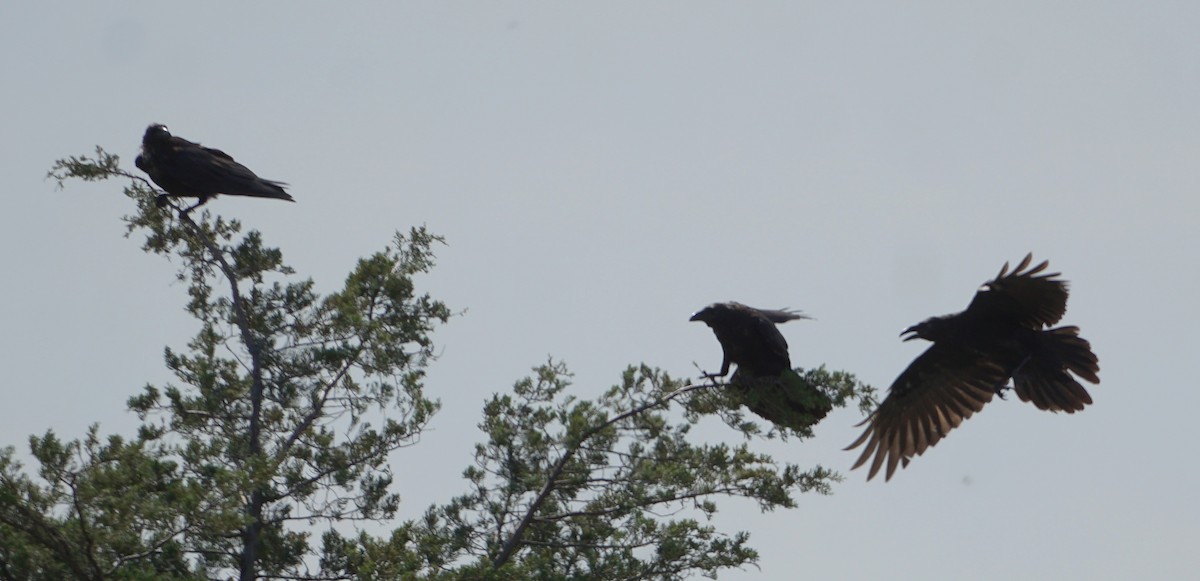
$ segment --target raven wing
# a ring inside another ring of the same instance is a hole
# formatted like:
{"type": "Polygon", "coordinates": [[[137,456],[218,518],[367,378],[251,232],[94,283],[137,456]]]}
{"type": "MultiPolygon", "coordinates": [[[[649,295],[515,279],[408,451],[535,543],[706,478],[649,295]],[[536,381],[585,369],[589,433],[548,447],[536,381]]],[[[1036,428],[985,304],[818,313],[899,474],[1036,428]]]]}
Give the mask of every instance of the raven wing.
{"type": "Polygon", "coordinates": [[[921,454],[991,401],[998,388],[1006,383],[1011,372],[1011,363],[992,353],[935,343],[913,361],[897,378],[889,389],[888,395],[875,411],[859,425],[869,424],[863,434],[845,449],[849,450],[865,444],[864,450],[852,468],[858,468],[873,456],[868,481],[887,463],[886,479],[890,480],[899,464],[906,465],[911,458],[921,454]]]}
{"type": "MultiPolygon", "coordinates": [[[[744,319],[738,330],[741,336],[738,340],[742,345],[739,369],[750,375],[776,375],[791,368],[787,341],[779,330],[769,314],[779,314],[779,311],[765,311],[740,305],[744,310],[744,319]]],[[[798,317],[792,316],[782,321],[791,320],[798,317]]]]}
{"type": "Polygon", "coordinates": [[[984,319],[1002,319],[1029,328],[1037,329],[1057,323],[1065,314],[1068,295],[1067,282],[1057,278],[1061,273],[1042,273],[1048,266],[1048,261],[1044,261],[1032,268],[1028,268],[1032,260],[1031,252],[1009,273],[1009,263],[1005,264],[995,279],[984,284],[977,292],[963,314],[969,318],[984,319]]]}
{"type": "Polygon", "coordinates": [[[171,154],[158,164],[159,170],[171,176],[189,192],[200,194],[214,194],[219,193],[239,195],[277,197],[290,200],[291,196],[285,193],[281,186],[287,184],[262,179],[249,169],[236,161],[230,156],[219,150],[203,147],[182,139],[183,143],[172,142],[171,154]]]}
{"type": "Polygon", "coordinates": [[[788,309],[759,309],[736,303],[740,306],[755,312],[776,324],[785,323],[792,320],[805,319],[811,318],[800,312],[788,309]]]}

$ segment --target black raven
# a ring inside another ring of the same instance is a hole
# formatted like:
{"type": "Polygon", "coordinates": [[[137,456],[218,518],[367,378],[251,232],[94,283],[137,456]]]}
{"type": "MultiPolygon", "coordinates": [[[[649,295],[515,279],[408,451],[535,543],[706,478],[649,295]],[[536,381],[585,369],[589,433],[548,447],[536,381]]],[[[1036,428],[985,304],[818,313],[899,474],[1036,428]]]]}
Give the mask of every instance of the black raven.
{"type": "Polygon", "coordinates": [[[153,181],[166,192],[156,200],[159,207],[165,206],[167,196],[182,197],[198,197],[198,202],[184,211],[189,212],[218,194],[224,194],[271,198],[295,201],[283,188],[284,183],[263,179],[222,151],[206,147],[171,134],[164,125],[152,124],[145,131],[142,143],[142,152],[135,160],[135,165],[150,176],[153,181]]]}
{"type": "Polygon", "coordinates": [[[1033,258],[1029,253],[1010,274],[1007,262],[996,277],[980,288],[964,312],[932,318],[904,330],[905,341],[920,338],[934,343],[905,369],[890,387],[887,397],[861,425],[870,424],[847,450],[866,445],[852,469],[861,466],[873,455],[868,481],[886,464],[886,479],[890,480],[898,465],[906,466],[914,456],[920,455],[1003,391],[1011,378],[1019,400],[1031,402],[1042,410],[1072,413],[1093,402],[1090,395],[1069,372],[1098,385],[1098,360],[1087,341],[1078,336],[1079,328],[1072,326],[1043,329],[1058,322],[1065,313],[1068,294],[1067,282],[1057,278],[1061,273],[1044,273],[1048,261],[1028,269],[1033,258]]]}
{"type": "Polygon", "coordinates": [[[689,320],[704,322],[712,329],[723,349],[723,359],[720,371],[705,377],[721,377],[728,374],[731,364],[737,364],[738,368],[729,383],[740,396],[740,400],[754,413],[776,424],[797,429],[807,428],[823,418],[833,405],[826,395],[806,384],[792,369],[786,341],[775,324],[809,317],[793,311],[757,309],[735,302],[713,304],[695,313],[689,320]]]}

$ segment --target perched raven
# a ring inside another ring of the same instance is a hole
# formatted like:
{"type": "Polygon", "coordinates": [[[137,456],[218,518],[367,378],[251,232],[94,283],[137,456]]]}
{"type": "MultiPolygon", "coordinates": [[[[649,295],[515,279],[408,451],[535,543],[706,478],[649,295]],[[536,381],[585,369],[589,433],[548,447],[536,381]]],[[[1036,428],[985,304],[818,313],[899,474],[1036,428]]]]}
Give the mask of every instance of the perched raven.
{"type": "Polygon", "coordinates": [[[861,466],[873,455],[868,481],[886,464],[886,479],[890,480],[898,465],[905,466],[915,456],[920,455],[1003,391],[1010,378],[1020,400],[1032,403],[1042,410],[1072,413],[1093,402],[1090,395],[1069,372],[1098,385],[1098,360],[1087,341],[1078,336],[1079,328],[1071,326],[1043,329],[1058,322],[1065,313],[1068,295],[1067,282],[1057,278],[1061,273],[1044,273],[1048,261],[1028,269],[1033,258],[1029,253],[1010,274],[1006,263],[995,279],[981,286],[966,310],[956,314],[933,317],[904,330],[905,341],[920,338],[934,343],[897,377],[884,401],[861,425],[870,424],[847,450],[866,445],[852,469],[861,466]]]}
{"type": "Polygon", "coordinates": [[[807,428],[823,418],[833,405],[826,395],[806,384],[792,369],[786,341],[775,324],[809,317],[793,311],[757,309],[735,302],[713,304],[695,313],[689,320],[704,322],[712,329],[723,349],[723,359],[720,371],[705,377],[721,377],[728,374],[731,364],[737,364],[737,369],[729,383],[739,395],[741,402],[754,413],[776,424],[795,429],[807,428]]]}
{"type": "Polygon", "coordinates": [[[284,183],[263,179],[222,151],[206,147],[170,134],[164,125],[152,124],[147,129],[142,140],[142,153],[135,159],[135,165],[150,176],[153,181],[166,192],[157,198],[157,206],[165,206],[167,197],[198,197],[198,202],[184,211],[189,212],[218,194],[238,195],[295,201],[283,188],[284,183]]]}

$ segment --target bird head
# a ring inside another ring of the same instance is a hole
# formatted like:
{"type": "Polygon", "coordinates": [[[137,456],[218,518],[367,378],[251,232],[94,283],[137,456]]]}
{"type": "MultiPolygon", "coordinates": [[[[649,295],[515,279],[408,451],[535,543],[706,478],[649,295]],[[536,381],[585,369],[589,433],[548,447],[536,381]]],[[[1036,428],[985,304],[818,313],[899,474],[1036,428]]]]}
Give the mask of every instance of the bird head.
{"type": "Polygon", "coordinates": [[[163,141],[169,139],[171,135],[166,125],[155,123],[148,126],[143,137],[143,143],[158,141],[163,141]]]}
{"type": "Polygon", "coordinates": [[[946,339],[950,339],[953,332],[953,326],[950,322],[953,316],[939,316],[935,317],[931,317],[919,323],[905,329],[901,334],[904,341],[908,341],[916,339],[922,339],[935,342],[946,339]]]}
{"type": "Polygon", "coordinates": [[[701,321],[709,324],[718,316],[716,312],[724,306],[720,303],[714,303],[694,313],[689,319],[690,322],[701,321]]]}
{"type": "Polygon", "coordinates": [[[746,306],[736,302],[718,302],[709,305],[693,314],[688,321],[701,321],[706,323],[710,327],[714,329],[733,319],[735,320],[748,311],[754,311],[746,306]]]}
{"type": "Polygon", "coordinates": [[[920,338],[928,338],[926,335],[931,321],[927,320],[912,326],[905,329],[900,335],[903,341],[909,341],[920,338]]]}

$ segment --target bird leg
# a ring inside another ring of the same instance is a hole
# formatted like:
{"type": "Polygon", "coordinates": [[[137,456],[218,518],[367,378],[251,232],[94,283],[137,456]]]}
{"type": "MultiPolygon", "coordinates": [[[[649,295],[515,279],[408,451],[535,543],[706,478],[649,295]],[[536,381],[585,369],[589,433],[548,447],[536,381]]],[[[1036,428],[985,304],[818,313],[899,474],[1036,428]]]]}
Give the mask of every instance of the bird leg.
{"type": "Polygon", "coordinates": [[[719,372],[714,374],[704,373],[704,378],[712,378],[723,377],[727,375],[729,371],[731,365],[731,361],[727,358],[723,359],[721,368],[719,372]]]}
{"type": "Polygon", "coordinates": [[[709,373],[707,372],[693,361],[693,365],[700,373],[700,379],[709,381],[711,386],[717,386],[722,385],[717,380],[725,374],[713,373],[709,373]]]}
{"type": "MultiPolygon", "coordinates": [[[[995,392],[1001,400],[1006,400],[1004,392],[1010,390],[1014,389],[1014,387],[1009,385],[1007,377],[1003,382],[999,383],[995,388],[995,392]]],[[[1022,360],[1011,372],[1008,376],[1012,377],[1015,385],[1016,378],[1020,373],[1027,363],[1031,361],[1032,357],[1027,355],[1022,360]]]]}
{"type": "Polygon", "coordinates": [[[181,211],[181,215],[187,215],[193,210],[203,205],[210,199],[206,196],[201,196],[197,203],[181,211]]]}

